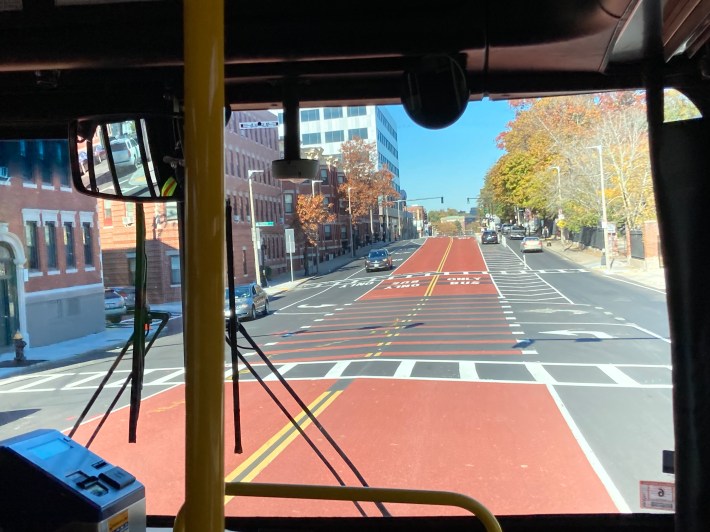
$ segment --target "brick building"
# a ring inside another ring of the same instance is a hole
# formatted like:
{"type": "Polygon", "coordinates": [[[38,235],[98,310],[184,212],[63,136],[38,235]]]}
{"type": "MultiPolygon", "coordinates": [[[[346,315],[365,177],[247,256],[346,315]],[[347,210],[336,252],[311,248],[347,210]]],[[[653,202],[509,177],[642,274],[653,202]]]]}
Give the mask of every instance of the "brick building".
{"type": "Polygon", "coordinates": [[[12,350],[12,336],[19,330],[30,347],[45,345],[101,331],[105,328],[103,288],[95,199],[77,193],[71,186],[67,142],[59,140],[39,141],[0,141],[0,352],[12,350]]]}

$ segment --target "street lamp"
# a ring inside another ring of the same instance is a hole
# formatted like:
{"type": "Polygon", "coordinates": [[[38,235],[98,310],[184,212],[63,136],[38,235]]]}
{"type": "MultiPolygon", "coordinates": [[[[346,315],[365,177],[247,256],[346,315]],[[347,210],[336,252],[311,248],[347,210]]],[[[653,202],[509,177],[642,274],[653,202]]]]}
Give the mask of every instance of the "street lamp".
{"type": "Polygon", "coordinates": [[[557,171],[558,194],[559,205],[561,210],[562,201],[561,190],[560,170],[560,166],[553,166],[549,168],[557,171]]]}
{"type": "Polygon", "coordinates": [[[353,219],[351,205],[351,188],[353,187],[348,186],[347,190],[348,194],[348,209],[350,221],[350,239],[351,257],[355,257],[354,243],[353,236],[353,219]]]}
{"type": "Polygon", "coordinates": [[[256,224],[256,214],[254,206],[253,188],[252,185],[253,182],[252,175],[260,173],[263,173],[263,170],[248,170],[249,195],[250,199],[251,223],[253,248],[255,268],[255,279],[257,284],[261,285],[261,274],[260,270],[258,248],[256,224]]]}
{"type": "Polygon", "coordinates": [[[400,237],[400,241],[402,238],[402,229],[401,225],[400,208],[400,203],[402,202],[409,201],[405,199],[398,199],[400,200],[395,200],[395,201],[397,205],[397,225],[400,237]]]}
{"type": "MultiPolygon", "coordinates": [[[[316,271],[319,272],[319,249],[320,233],[319,235],[320,224],[317,224],[318,235],[317,236],[318,238],[315,249],[316,261],[316,271]]],[[[312,178],[311,182],[312,190],[312,197],[316,196],[315,195],[315,185],[317,181],[318,183],[322,186],[322,181],[318,181],[312,178]]]]}
{"type": "Polygon", "coordinates": [[[601,145],[587,147],[590,149],[596,149],[598,152],[600,175],[601,196],[602,206],[602,223],[604,242],[604,256],[603,254],[607,272],[609,272],[611,267],[610,258],[610,253],[607,224],[607,214],[605,192],[605,183],[603,167],[602,149],[601,145]]]}
{"type": "MultiPolygon", "coordinates": [[[[559,166],[551,166],[550,169],[556,170],[557,174],[558,196],[558,216],[557,218],[558,222],[563,219],[562,205],[561,182],[560,173],[561,175],[561,170],[559,166]]],[[[560,230],[561,241],[564,245],[564,233],[563,229],[558,227],[560,230]]]]}

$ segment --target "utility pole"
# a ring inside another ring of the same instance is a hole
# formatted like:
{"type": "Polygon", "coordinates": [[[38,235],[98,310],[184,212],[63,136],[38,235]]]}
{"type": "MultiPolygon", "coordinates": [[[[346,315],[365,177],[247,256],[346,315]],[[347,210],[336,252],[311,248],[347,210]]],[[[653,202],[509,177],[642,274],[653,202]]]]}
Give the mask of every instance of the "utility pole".
{"type": "Polygon", "coordinates": [[[351,187],[349,186],[347,190],[348,194],[348,207],[350,223],[350,243],[351,253],[352,257],[355,257],[355,253],[353,235],[353,219],[351,205],[351,187]]]}
{"type": "Polygon", "coordinates": [[[252,175],[259,173],[263,173],[263,170],[248,170],[249,195],[250,199],[251,223],[253,248],[255,267],[255,280],[257,284],[261,285],[261,275],[258,250],[259,246],[258,237],[256,227],[256,214],[254,204],[253,189],[252,184],[253,182],[252,175]]]}
{"type": "Polygon", "coordinates": [[[602,147],[601,145],[593,146],[587,148],[591,149],[596,149],[598,153],[600,174],[601,197],[602,207],[602,225],[604,241],[604,254],[603,256],[607,272],[610,272],[611,268],[609,239],[608,237],[606,200],[605,195],[605,182],[603,166],[602,147]]]}

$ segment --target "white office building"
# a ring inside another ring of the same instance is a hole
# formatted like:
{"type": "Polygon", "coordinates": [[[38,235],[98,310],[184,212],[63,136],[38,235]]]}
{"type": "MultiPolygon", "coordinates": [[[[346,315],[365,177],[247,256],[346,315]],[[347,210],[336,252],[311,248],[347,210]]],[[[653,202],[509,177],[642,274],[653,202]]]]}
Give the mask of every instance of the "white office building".
{"type": "MultiPolygon", "coordinates": [[[[345,106],[347,107],[305,108],[300,110],[301,149],[322,148],[325,156],[339,157],[341,144],[358,136],[367,142],[376,142],[379,168],[386,166],[394,175],[395,186],[400,192],[397,130],[397,126],[394,120],[384,107],[374,106],[345,106]]],[[[279,125],[279,137],[283,139],[283,113],[278,111],[279,125]]]]}

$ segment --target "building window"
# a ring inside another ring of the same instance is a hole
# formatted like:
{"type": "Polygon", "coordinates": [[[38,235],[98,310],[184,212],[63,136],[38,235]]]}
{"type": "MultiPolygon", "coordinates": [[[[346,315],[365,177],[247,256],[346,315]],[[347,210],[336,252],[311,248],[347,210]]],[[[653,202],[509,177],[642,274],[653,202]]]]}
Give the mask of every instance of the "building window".
{"type": "Polygon", "coordinates": [[[21,161],[21,168],[23,180],[27,182],[33,182],[34,180],[31,163],[30,150],[32,145],[26,141],[20,141],[19,146],[19,153],[21,161]]]}
{"type": "Polygon", "coordinates": [[[104,218],[104,224],[108,226],[112,226],[112,207],[111,200],[103,200],[104,218]]]}
{"type": "Polygon", "coordinates": [[[52,185],[52,180],[51,167],[49,159],[46,155],[45,151],[46,147],[45,145],[45,141],[37,141],[38,157],[40,162],[42,185],[52,185]]]}
{"type": "Polygon", "coordinates": [[[90,222],[82,222],[82,240],[84,256],[84,261],[85,267],[90,267],[94,265],[93,254],[92,230],[90,222]]]}
{"type": "Polygon", "coordinates": [[[325,239],[328,240],[332,240],[332,226],[327,224],[324,226],[325,239]]]}
{"type": "Polygon", "coordinates": [[[170,261],[170,279],[171,285],[180,285],[181,283],[180,261],[180,257],[177,255],[172,255],[169,257],[170,261]]]}
{"type": "Polygon", "coordinates": [[[302,135],[302,144],[306,145],[321,144],[321,133],[308,133],[302,135]]]}
{"type": "Polygon", "coordinates": [[[177,220],[178,216],[178,209],[177,202],[167,202],[165,205],[165,210],[166,220],[177,220]]]}
{"type": "Polygon", "coordinates": [[[130,285],[135,283],[136,261],[135,254],[130,254],[134,256],[127,256],[128,266],[129,281],[130,285]]]}
{"type": "Polygon", "coordinates": [[[70,187],[69,166],[67,159],[67,143],[64,141],[58,141],[55,146],[56,150],[55,155],[56,162],[60,180],[60,185],[66,188],[70,187]]]}
{"type": "Polygon", "coordinates": [[[320,177],[321,181],[323,184],[327,184],[328,178],[328,172],[327,168],[321,168],[320,171],[320,177]]]}
{"type": "Polygon", "coordinates": [[[316,121],[320,120],[320,114],[319,109],[311,109],[309,110],[302,110],[300,114],[301,118],[301,122],[316,121]]]}
{"type": "Polygon", "coordinates": [[[332,119],[339,118],[343,117],[343,111],[341,107],[336,107],[338,108],[325,108],[324,111],[324,119],[332,119]]]}
{"type": "Polygon", "coordinates": [[[347,228],[345,225],[341,225],[340,227],[341,239],[343,240],[347,239],[347,228]]]}
{"type": "Polygon", "coordinates": [[[39,271],[39,260],[37,242],[37,221],[28,221],[25,225],[25,231],[28,261],[28,267],[30,271],[39,271]]]}
{"type": "Polygon", "coordinates": [[[244,275],[247,275],[248,273],[247,257],[246,250],[242,248],[242,259],[243,271],[244,275]]]}
{"type": "Polygon", "coordinates": [[[56,222],[45,222],[45,244],[47,252],[47,265],[48,269],[57,269],[57,252],[56,229],[56,222]]]}
{"type": "Polygon", "coordinates": [[[352,140],[356,137],[358,137],[363,140],[367,140],[368,138],[368,133],[367,128],[358,128],[354,129],[349,129],[348,132],[348,140],[352,140]]]}
{"type": "Polygon", "coordinates": [[[357,106],[353,107],[348,107],[347,110],[347,116],[351,117],[352,116],[362,116],[366,115],[366,107],[364,106],[357,106]]]}
{"type": "Polygon", "coordinates": [[[291,193],[286,193],[283,195],[284,199],[284,205],[285,213],[290,214],[294,213],[294,195],[291,193]]]}
{"type": "Polygon", "coordinates": [[[329,131],[325,132],[325,143],[334,142],[344,142],[344,130],[338,130],[336,131],[329,131]]]}
{"type": "Polygon", "coordinates": [[[66,222],[63,224],[64,228],[64,245],[65,249],[66,269],[72,269],[76,267],[75,245],[73,229],[73,224],[70,222],[66,222]]]}

